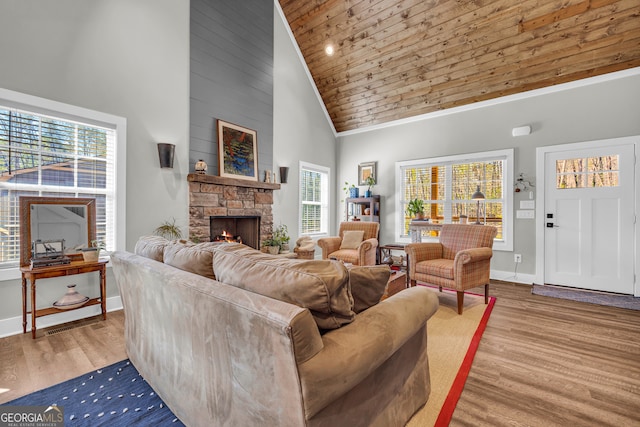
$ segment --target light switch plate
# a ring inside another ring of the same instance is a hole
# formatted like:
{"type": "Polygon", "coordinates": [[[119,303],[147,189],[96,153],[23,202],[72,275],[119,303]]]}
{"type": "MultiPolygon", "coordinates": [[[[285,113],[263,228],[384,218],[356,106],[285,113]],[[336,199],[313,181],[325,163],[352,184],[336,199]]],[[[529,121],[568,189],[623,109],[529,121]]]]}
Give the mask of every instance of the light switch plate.
{"type": "Polygon", "coordinates": [[[535,217],[535,211],[533,210],[528,209],[526,210],[517,210],[516,213],[516,218],[521,219],[534,219],[535,217]]]}
{"type": "Polygon", "coordinates": [[[535,209],[535,201],[533,200],[521,200],[520,203],[520,209],[535,209]]]}

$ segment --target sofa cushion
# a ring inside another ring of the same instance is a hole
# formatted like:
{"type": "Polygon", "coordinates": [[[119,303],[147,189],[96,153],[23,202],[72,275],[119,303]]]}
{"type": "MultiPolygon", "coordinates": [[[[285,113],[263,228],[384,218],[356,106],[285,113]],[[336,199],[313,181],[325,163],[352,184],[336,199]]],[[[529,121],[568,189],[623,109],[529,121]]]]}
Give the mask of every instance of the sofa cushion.
{"type": "Polygon", "coordinates": [[[212,248],[222,243],[218,242],[206,242],[197,244],[178,242],[170,242],[164,249],[164,256],[163,254],[164,263],[174,267],[212,279],[216,278],[213,266],[212,253],[212,248]]]}
{"type": "Polygon", "coordinates": [[[354,312],[359,313],[373,306],[378,303],[383,295],[389,279],[391,270],[387,265],[372,266],[352,267],[349,271],[349,280],[354,303],[354,312]]]}
{"type": "Polygon", "coordinates": [[[348,271],[341,262],[325,260],[296,260],[265,254],[241,244],[228,243],[213,247],[213,259],[217,280],[253,292],[309,309],[320,329],[334,329],[354,321],[353,301],[349,288],[348,271]]]}
{"type": "Polygon", "coordinates": [[[163,262],[163,255],[165,246],[171,243],[170,241],[162,237],[158,236],[141,236],[136,243],[134,251],[136,254],[156,261],[163,262]]]}
{"type": "Polygon", "coordinates": [[[360,245],[363,240],[364,234],[364,230],[353,230],[349,231],[345,231],[343,237],[341,244],[340,249],[356,249],[360,245]]]}

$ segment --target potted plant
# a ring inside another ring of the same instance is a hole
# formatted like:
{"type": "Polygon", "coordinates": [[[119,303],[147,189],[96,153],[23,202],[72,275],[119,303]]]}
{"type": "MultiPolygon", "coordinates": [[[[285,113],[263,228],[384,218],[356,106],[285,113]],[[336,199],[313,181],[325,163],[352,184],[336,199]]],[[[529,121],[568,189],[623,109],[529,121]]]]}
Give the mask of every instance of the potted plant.
{"type": "Polygon", "coordinates": [[[289,252],[289,245],[290,237],[288,234],[288,228],[284,223],[274,229],[273,234],[273,239],[279,243],[279,248],[281,253],[289,252]]]}
{"type": "Polygon", "coordinates": [[[266,239],[263,243],[264,248],[265,247],[268,253],[275,255],[279,253],[280,249],[280,243],[277,239],[273,238],[269,239],[266,239]]]}
{"type": "Polygon", "coordinates": [[[83,257],[84,262],[97,262],[99,259],[100,251],[105,249],[105,244],[101,241],[93,240],[90,247],[82,248],[81,250],[83,257]]]}
{"type": "Polygon", "coordinates": [[[358,198],[359,196],[359,188],[354,185],[356,184],[349,184],[346,180],[345,182],[345,186],[343,187],[343,191],[345,191],[346,195],[351,198],[358,198]]]}
{"type": "Polygon", "coordinates": [[[408,204],[406,209],[406,213],[410,216],[420,220],[420,219],[424,219],[424,202],[420,199],[416,198],[411,200],[410,200],[408,204]]]}
{"type": "Polygon", "coordinates": [[[371,175],[369,175],[364,182],[368,187],[368,188],[365,192],[365,197],[371,197],[372,195],[372,189],[373,187],[376,183],[374,177],[371,175]]]}
{"type": "Polygon", "coordinates": [[[158,227],[154,230],[154,234],[165,238],[171,240],[179,239],[182,237],[182,233],[180,227],[175,224],[175,220],[173,217],[170,221],[168,220],[164,222],[158,227]]]}

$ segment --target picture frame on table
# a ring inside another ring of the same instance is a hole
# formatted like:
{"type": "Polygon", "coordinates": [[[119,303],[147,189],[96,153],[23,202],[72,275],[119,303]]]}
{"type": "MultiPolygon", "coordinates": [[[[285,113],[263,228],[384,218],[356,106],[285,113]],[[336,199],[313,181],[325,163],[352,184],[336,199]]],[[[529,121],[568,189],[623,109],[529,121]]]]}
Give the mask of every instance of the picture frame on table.
{"type": "Polygon", "coordinates": [[[217,122],[218,144],[219,174],[221,177],[225,177],[258,181],[257,146],[257,135],[256,131],[218,119],[217,122]]]}
{"type": "Polygon", "coordinates": [[[372,176],[375,182],[377,183],[376,170],[376,166],[377,162],[365,162],[359,164],[358,169],[358,181],[360,186],[368,185],[367,180],[369,176],[372,176]]]}

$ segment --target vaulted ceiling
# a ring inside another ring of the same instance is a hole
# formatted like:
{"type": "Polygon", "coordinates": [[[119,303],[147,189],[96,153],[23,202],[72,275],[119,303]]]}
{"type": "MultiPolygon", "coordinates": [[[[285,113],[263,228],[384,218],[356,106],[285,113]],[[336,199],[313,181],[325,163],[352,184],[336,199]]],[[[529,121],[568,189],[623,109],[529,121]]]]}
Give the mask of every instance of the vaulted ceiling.
{"type": "Polygon", "coordinates": [[[498,97],[640,66],[640,2],[636,0],[303,0],[278,0],[337,132],[353,130],[498,97]],[[335,51],[329,56],[324,49],[330,45],[335,51]]]}

